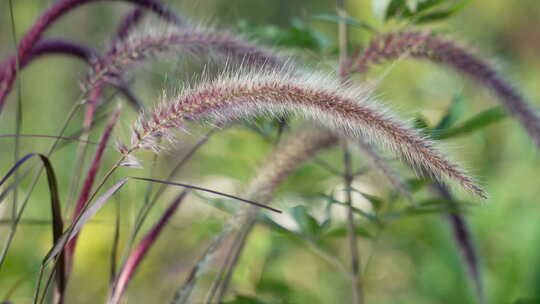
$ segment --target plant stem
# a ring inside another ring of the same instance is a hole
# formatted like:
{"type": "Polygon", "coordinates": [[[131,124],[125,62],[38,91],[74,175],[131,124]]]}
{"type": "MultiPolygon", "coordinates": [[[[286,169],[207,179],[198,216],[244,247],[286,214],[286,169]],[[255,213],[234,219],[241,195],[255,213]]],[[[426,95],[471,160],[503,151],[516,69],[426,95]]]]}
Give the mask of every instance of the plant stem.
{"type": "MultiPolygon", "coordinates": [[[[363,303],[362,287],[360,275],[360,259],[356,235],[352,202],[352,192],[350,191],[354,177],[352,170],[351,160],[349,148],[345,142],[343,145],[343,152],[344,172],[343,177],[346,190],[346,202],[348,206],[347,211],[347,232],[349,244],[351,267],[352,303],[357,304],[363,303]]],[[[348,37],[347,26],[344,19],[347,17],[345,6],[347,0],[337,0],[337,12],[340,19],[338,25],[339,49],[339,70],[342,83],[347,81],[346,66],[348,55],[348,37]]]]}
{"type": "MultiPolygon", "coordinates": [[[[21,77],[16,77],[17,96],[17,100],[15,118],[15,125],[14,164],[18,161],[20,157],[20,136],[22,124],[22,84],[21,77]]],[[[11,32],[15,50],[17,49],[16,27],[13,6],[12,0],[9,0],[9,7],[11,22],[11,32]]],[[[13,190],[12,217],[14,219],[16,218],[18,201],[18,185],[16,184],[13,190]]],[[[20,69],[20,61],[18,56],[15,56],[15,63],[17,73],[20,69]]],[[[14,176],[15,180],[18,180],[19,176],[18,170],[14,176]]]]}
{"type": "Polygon", "coordinates": [[[344,154],[343,155],[344,167],[345,172],[343,177],[346,190],[347,217],[347,233],[349,244],[351,267],[351,278],[353,302],[351,303],[358,304],[363,303],[362,288],[360,273],[360,259],[358,246],[357,242],[353,208],[352,203],[352,192],[351,190],[354,177],[352,173],[351,166],[350,152],[346,142],[343,145],[344,154]]]}

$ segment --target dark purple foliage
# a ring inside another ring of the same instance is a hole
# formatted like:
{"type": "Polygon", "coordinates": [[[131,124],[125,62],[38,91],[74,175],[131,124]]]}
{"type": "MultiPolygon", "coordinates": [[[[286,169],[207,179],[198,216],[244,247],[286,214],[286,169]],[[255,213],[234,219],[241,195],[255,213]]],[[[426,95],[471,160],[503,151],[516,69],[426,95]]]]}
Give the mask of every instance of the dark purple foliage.
{"type": "MultiPolygon", "coordinates": [[[[38,42],[42,37],[44,32],[57,20],[66,13],[75,8],[82,5],[103,0],[62,0],[57,2],[41,15],[36,22],[23,37],[20,42],[17,49],[18,59],[21,63],[25,62],[32,55],[33,49],[38,42]]],[[[11,90],[17,74],[17,61],[8,59],[1,65],[2,69],[0,72],[0,103],[0,112],[8,95],[11,90]]],[[[149,10],[153,12],[165,20],[173,23],[180,24],[184,23],[174,13],[155,0],[123,0],[149,10]]]]}

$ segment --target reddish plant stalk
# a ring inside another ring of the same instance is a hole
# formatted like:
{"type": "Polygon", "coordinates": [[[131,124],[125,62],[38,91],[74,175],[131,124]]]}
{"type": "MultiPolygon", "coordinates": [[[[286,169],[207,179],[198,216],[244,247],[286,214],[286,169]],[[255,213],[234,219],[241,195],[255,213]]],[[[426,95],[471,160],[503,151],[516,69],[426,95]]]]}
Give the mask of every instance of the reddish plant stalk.
{"type": "MultiPolygon", "coordinates": [[[[99,56],[96,51],[77,43],[66,40],[54,39],[46,39],[37,43],[33,49],[30,55],[25,58],[25,60],[20,62],[20,69],[24,68],[34,60],[42,56],[49,55],[69,55],[80,59],[88,63],[91,62],[92,58],[98,58],[99,56]]],[[[0,68],[0,71],[8,72],[12,71],[3,67],[7,66],[11,66],[15,64],[16,58],[12,54],[0,68]]],[[[6,77],[13,77],[10,75],[6,75],[3,72],[0,76],[0,81],[6,77]]]]}
{"type": "Polygon", "coordinates": [[[365,51],[362,56],[350,63],[349,72],[366,72],[372,64],[378,64],[404,56],[427,60],[450,67],[480,83],[495,94],[501,103],[521,124],[535,143],[540,149],[540,120],[536,111],[512,85],[485,60],[453,42],[424,32],[400,32],[386,34],[375,37],[365,51]]]}
{"type": "MultiPolygon", "coordinates": [[[[481,304],[485,303],[485,298],[480,263],[474,244],[472,234],[470,231],[468,224],[464,216],[458,213],[449,213],[444,216],[447,219],[456,245],[459,249],[467,271],[472,279],[478,302],[481,304]]],[[[453,197],[450,191],[442,184],[436,182],[433,183],[433,187],[442,198],[450,202],[453,201],[453,197]]]]}
{"type": "MultiPolygon", "coordinates": [[[[20,62],[26,61],[31,54],[33,48],[43,35],[44,32],[57,20],[66,13],[75,8],[82,5],[103,0],[62,0],[57,2],[47,10],[38,18],[36,22],[23,37],[20,42],[17,51],[18,58],[20,62]]],[[[173,23],[179,24],[183,23],[174,13],[155,0],[122,0],[134,4],[149,10],[166,20],[173,23]]],[[[12,63],[0,65],[4,68],[0,73],[4,75],[0,85],[0,112],[2,109],[6,98],[11,90],[17,74],[17,66],[12,63]]],[[[7,62],[12,62],[8,60],[7,62]]]]}
{"type": "MultiPolygon", "coordinates": [[[[99,144],[87,174],[80,194],[72,216],[72,222],[74,222],[79,216],[86,206],[97,174],[104,154],[105,149],[108,143],[114,127],[117,121],[120,111],[116,110],[112,115],[107,125],[99,142],[99,144]]],[[[69,273],[73,264],[74,255],[78,236],[75,236],[66,246],[66,252],[65,250],[67,265],[67,272],[69,273]]]]}
{"type": "Polygon", "coordinates": [[[118,304],[128,285],[143,259],[157,240],[163,229],[182,202],[189,191],[188,190],[184,190],[165,211],[160,219],[146,235],[142,239],[137,247],[132,251],[125,264],[122,268],[117,278],[114,283],[111,296],[108,303],[111,304],[118,304]]]}
{"type": "MultiPolygon", "coordinates": [[[[68,40],[56,39],[43,39],[36,44],[31,54],[27,57],[25,61],[19,63],[21,71],[35,60],[43,56],[54,55],[65,55],[80,59],[90,65],[91,65],[96,61],[103,61],[98,53],[91,48],[85,46],[68,40]]],[[[106,83],[113,85],[126,99],[129,103],[137,109],[141,109],[141,102],[136,98],[123,81],[123,80],[119,78],[111,79],[106,83]]],[[[8,58],[4,64],[5,66],[14,65],[16,60],[15,56],[13,55],[8,58]]],[[[14,77],[14,75],[10,75],[0,74],[0,83],[6,77],[14,77]]],[[[10,73],[13,70],[0,67],[0,71],[2,71],[10,73]]]]}

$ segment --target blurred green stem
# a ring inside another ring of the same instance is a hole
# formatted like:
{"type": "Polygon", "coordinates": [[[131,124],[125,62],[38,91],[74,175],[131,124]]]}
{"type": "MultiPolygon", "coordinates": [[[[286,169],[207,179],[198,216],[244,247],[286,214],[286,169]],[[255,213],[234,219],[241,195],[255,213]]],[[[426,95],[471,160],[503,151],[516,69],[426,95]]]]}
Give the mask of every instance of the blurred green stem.
{"type": "MultiPolygon", "coordinates": [[[[347,215],[347,232],[349,243],[351,270],[352,299],[354,304],[359,304],[363,303],[362,287],[360,275],[360,259],[356,235],[352,202],[352,195],[351,191],[346,191],[346,202],[348,206],[347,215]]],[[[347,26],[345,22],[347,15],[345,6],[347,0],[337,0],[337,13],[340,18],[338,25],[339,49],[339,70],[342,83],[347,81],[346,67],[348,55],[348,37],[347,26]]],[[[349,148],[345,142],[343,148],[344,176],[343,174],[345,189],[351,189],[354,176],[352,172],[352,168],[349,148]]]]}

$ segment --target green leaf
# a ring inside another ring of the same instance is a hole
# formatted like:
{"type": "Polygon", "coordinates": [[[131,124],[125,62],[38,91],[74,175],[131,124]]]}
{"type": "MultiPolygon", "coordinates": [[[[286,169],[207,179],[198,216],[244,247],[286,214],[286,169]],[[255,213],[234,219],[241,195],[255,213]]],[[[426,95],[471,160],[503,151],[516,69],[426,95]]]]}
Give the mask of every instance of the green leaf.
{"type": "Polygon", "coordinates": [[[456,127],[438,131],[433,132],[430,136],[435,139],[444,139],[462,135],[470,133],[478,130],[488,126],[501,120],[507,117],[508,114],[506,112],[501,106],[498,106],[482,112],[473,117],[462,124],[456,127]]]}
{"type": "Polygon", "coordinates": [[[260,27],[256,27],[250,24],[245,20],[240,20],[237,24],[238,31],[268,43],[274,46],[278,46],[311,50],[316,52],[320,52],[324,49],[329,46],[330,42],[325,36],[305,24],[302,20],[296,18],[291,21],[291,27],[287,28],[280,28],[272,25],[260,27]]]}
{"type": "Polygon", "coordinates": [[[435,11],[431,11],[427,13],[418,16],[414,19],[414,23],[418,24],[422,24],[432,22],[440,21],[448,18],[454,15],[460,11],[473,1],[471,0],[462,0],[457,3],[449,8],[435,11]]]}
{"type": "Polygon", "coordinates": [[[230,200],[225,199],[221,198],[211,198],[199,193],[193,191],[193,195],[199,198],[213,207],[222,211],[233,214],[235,210],[236,209],[234,203],[230,200]]]}
{"type": "MultiPolygon", "coordinates": [[[[342,237],[346,236],[348,232],[347,233],[348,228],[344,225],[332,229],[325,233],[324,234],[325,237],[342,237]]],[[[361,237],[370,238],[372,237],[370,233],[365,229],[361,227],[356,226],[355,229],[355,233],[356,235],[361,237]]]]}
{"type": "Polygon", "coordinates": [[[375,211],[378,211],[384,205],[384,201],[380,198],[370,194],[360,191],[357,189],[351,187],[350,189],[345,189],[345,191],[350,191],[355,192],[359,194],[366,199],[371,203],[375,211]]]}
{"type": "Polygon", "coordinates": [[[410,20],[417,23],[424,23],[432,21],[438,21],[453,15],[465,7],[471,0],[464,0],[454,4],[449,0],[374,0],[373,7],[375,15],[383,21],[387,21],[390,19],[410,20]],[[444,9],[434,10],[437,8],[445,4],[448,7],[444,9]]]}
{"type": "Polygon", "coordinates": [[[521,298],[523,299],[519,299],[512,303],[515,304],[536,304],[540,303],[540,298],[521,298]]]}
{"type": "Polygon", "coordinates": [[[399,217],[404,216],[413,216],[430,214],[449,213],[462,213],[466,211],[466,209],[471,204],[462,202],[450,200],[440,199],[427,199],[414,206],[410,206],[398,211],[386,213],[385,217],[390,219],[399,217]]]}
{"type": "Polygon", "coordinates": [[[372,0],[372,5],[373,13],[379,20],[384,21],[387,19],[387,13],[390,3],[391,5],[392,0],[372,0]]]}
{"type": "Polygon", "coordinates": [[[443,117],[439,123],[435,128],[436,130],[446,129],[454,125],[465,112],[465,107],[464,96],[461,92],[457,94],[455,94],[449,107],[446,113],[443,117]]]}
{"type": "Polygon", "coordinates": [[[266,214],[258,214],[258,216],[262,223],[263,223],[275,231],[282,233],[288,236],[293,236],[297,237],[297,233],[288,229],[280,224],[276,222],[266,214]]]}
{"type": "Polygon", "coordinates": [[[343,22],[348,25],[364,29],[373,32],[376,30],[373,27],[366,23],[349,17],[343,17],[333,14],[327,13],[322,14],[314,15],[312,18],[320,20],[328,21],[332,22],[337,23],[343,22]]]}
{"type": "Polygon", "coordinates": [[[421,130],[419,131],[423,133],[426,132],[424,131],[429,129],[429,126],[426,119],[422,116],[417,116],[419,117],[415,117],[413,121],[413,127],[416,129],[421,130]]]}
{"type": "Polygon", "coordinates": [[[453,12],[450,10],[441,10],[443,11],[438,11],[430,13],[420,16],[413,21],[417,24],[423,24],[433,22],[441,21],[453,15],[453,12]]]}
{"type": "Polygon", "coordinates": [[[242,295],[236,295],[235,299],[223,303],[230,304],[266,304],[269,303],[256,298],[242,295]]]}
{"type": "Polygon", "coordinates": [[[257,283],[256,290],[258,292],[268,293],[279,296],[283,296],[290,293],[290,285],[286,281],[281,278],[275,278],[267,277],[270,275],[265,275],[265,272],[257,283]]]}
{"type": "MultiPolygon", "coordinates": [[[[321,230],[325,230],[329,228],[332,223],[332,218],[331,214],[333,203],[331,200],[326,200],[325,212],[325,216],[323,221],[321,225],[320,226],[321,230]]],[[[334,197],[332,192],[331,197],[334,197]]]]}
{"type": "Polygon", "coordinates": [[[428,179],[424,178],[416,178],[412,179],[408,179],[406,182],[408,186],[410,191],[413,193],[419,190],[426,185],[430,183],[430,182],[428,179]]]}
{"type": "Polygon", "coordinates": [[[309,214],[307,208],[304,206],[296,206],[291,209],[291,214],[294,219],[298,225],[302,234],[314,238],[319,234],[320,228],[319,224],[316,219],[309,214]]]}

